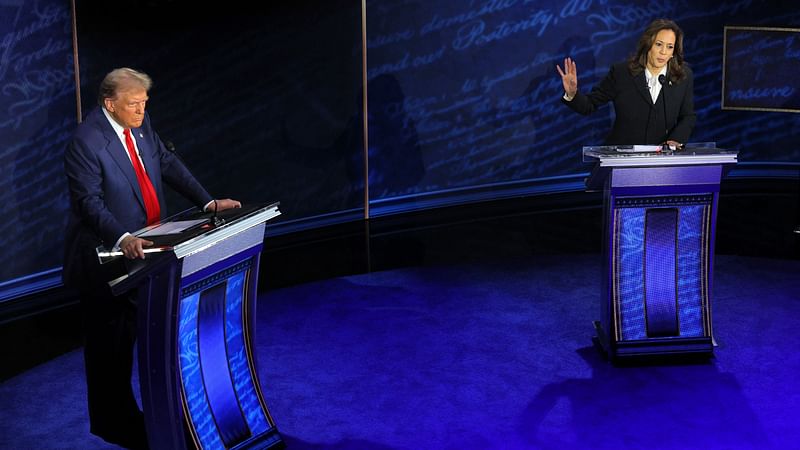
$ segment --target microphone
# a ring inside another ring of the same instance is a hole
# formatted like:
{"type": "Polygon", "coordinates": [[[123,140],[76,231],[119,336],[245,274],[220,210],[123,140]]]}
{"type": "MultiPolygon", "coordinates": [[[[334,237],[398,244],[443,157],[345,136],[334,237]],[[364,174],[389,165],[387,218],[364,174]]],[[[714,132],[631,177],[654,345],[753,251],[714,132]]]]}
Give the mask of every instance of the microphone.
{"type": "Polygon", "coordinates": [[[165,148],[179,160],[181,164],[188,168],[187,164],[185,162],[182,157],[177,151],[175,146],[173,142],[169,140],[164,140],[163,143],[165,148]]]}
{"type": "MultiPolygon", "coordinates": [[[[175,156],[182,165],[188,170],[189,170],[187,165],[181,156],[177,151],[173,142],[169,140],[165,140],[163,143],[166,149],[175,156]]],[[[213,201],[214,205],[214,209],[212,218],[212,222],[215,227],[225,224],[225,220],[217,216],[217,202],[215,198],[213,201]]]]}
{"type": "MultiPolygon", "coordinates": [[[[652,110],[654,105],[651,104],[649,109],[648,107],[648,114],[646,123],[644,131],[644,140],[643,144],[648,144],[649,146],[648,137],[649,125],[650,123],[652,110]]],[[[646,79],[644,84],[645,90],[648,94],[649,96],[650,88],[650,87],[646,79]]]]}
{"type": "Polygon", "coordinates": [[[658,80],[662,87],[661,91],[664,116],[665,134],[665,141],[663,145],[663,151],[670,151],[670,148],[666,142],[669,135],[669,128],[667,119],[666,98],[666,88],[667,84],[671,84],[666,76],[662,74],[663,75],[659,75],[658,80]]]}

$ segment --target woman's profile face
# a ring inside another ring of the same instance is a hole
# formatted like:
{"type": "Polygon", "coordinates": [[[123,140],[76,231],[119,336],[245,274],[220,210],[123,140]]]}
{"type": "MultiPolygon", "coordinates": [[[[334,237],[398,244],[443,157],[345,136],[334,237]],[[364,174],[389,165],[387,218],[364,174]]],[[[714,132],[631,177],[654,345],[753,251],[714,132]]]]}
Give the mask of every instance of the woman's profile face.
{"type": "Polygon", "coordinates": [[[673,30],[665,29],[658,32],[647,55],[647,68],[655,72],[660,71],[668,62],[673,55],[675,46],[676,36],[673,30]]]}

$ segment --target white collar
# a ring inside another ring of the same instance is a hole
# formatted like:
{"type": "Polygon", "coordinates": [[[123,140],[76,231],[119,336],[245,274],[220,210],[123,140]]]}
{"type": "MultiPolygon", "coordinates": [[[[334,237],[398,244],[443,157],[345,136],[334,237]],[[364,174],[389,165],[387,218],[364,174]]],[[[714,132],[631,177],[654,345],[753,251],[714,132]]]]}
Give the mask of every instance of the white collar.
{"type": "Polygon", "coordinates": [[[106,109],[105,107],[101,107],[102,111],[114,130],[115,132],[118,136],[122,136],[124,132],[125,128],[124,128],[117,122],[113,118],[110,114],[106,109]]]}
{"type": "Polygon", "coordinates": [[[664,65],[660,71],[657,75],[652,75],[650,71],[645,67],[645,73],[646,79],[648,86],[653,86],[653,80],[658,80],[658,78],[662,75],[666,75],[667,69],[667,65],[664,65]]]}

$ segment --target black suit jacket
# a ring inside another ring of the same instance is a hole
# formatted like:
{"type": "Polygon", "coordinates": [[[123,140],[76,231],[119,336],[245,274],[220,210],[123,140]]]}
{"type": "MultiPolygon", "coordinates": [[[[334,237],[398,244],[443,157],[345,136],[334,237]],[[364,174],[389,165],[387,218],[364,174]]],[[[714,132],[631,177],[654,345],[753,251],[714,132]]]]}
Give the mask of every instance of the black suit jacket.
{"type": "Polygon", "coordinates": [[[561,100],[576,112],[586,115],[593,113],[596,109],[608,102],[613,102],[616,115],[612,130],[606,139],[606,145],[647,144],[660,144],[670,139],[685,144],[692,133],[696,119],[693,102],[693,75],[690,69],[686,68],[686,77],[679,82],[672,81],[663,86],[655,104],[653,103],[647,86],[644,71],[635,76],[630,73],[626,62],[614,64],[604,79],[593,87],[590,93],[585,95],[578,92],[572,101],[561,100]],[[666,100],[666,121],[664,115],[665,105],[666,100]]]}

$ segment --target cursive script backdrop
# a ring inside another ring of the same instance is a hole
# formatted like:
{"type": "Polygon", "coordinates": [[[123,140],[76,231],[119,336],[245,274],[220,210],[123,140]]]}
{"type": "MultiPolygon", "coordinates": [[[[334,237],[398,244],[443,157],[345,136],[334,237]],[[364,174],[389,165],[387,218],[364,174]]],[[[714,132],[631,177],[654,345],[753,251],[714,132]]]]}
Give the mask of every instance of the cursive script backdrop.
{"type": "MultiPolygon", "coordinates": [[[[740,150],[741,165],[764,162],[795,167],[800,163],[800,113],[721,110],[724,26],[800,27],[800,10],[786,2],[755,0],[710,1],[542,0],[370,0],[366,2],[367,52],[369,200],[372,215],[478,199],[563,190],[581,191],[587,165],[581,162],[580,149],[585,145],[602,143],[615,117],[610,105],[587,117],[576,115],[559,103],[562,87],[555,68],[567,55],[577,60],[580,89],[588,90],[604,76],[612,63],[627,58],[646,23],[657,17],[674,18],[686,31],[685,54],[695,73],[695,96],[698,119],[692,141],[716,141],[721,146],[740,150]]],[[[147,108],[162,139],[172,141],[181,157],[213,195],[253,202],[280,200],[283,214],[268,230],[290,230],[363,217],[365,191],[363,133],[361,2],[357,0],[203,3],[174,0],[132,0],[125,3],[77,1],[77,27],[83,115],[95,105],[100,79],[114,67],[129,66],[148,72],[155,81],[147,108]]],[[[4,0],[0,2],[0,163],[0,198],[4,211],[0,234],[4,259],[15,263],[0,266],[0,291],[8,280],[60,268],[67,197],[62,165],[63,151],[76,124],[69,0],[4,0]]],[[[175,194],[168,199],[171,213],[189,206],[175,194]]],[[[762,48],[737,49],[737,54],[758,56],[762,48]]],[[[796,96],[797,82],[780,92],[796,96]]]]}
{"type": "MultiPolygon", "coordinates": [[[[800,23],[800,9],[775,1],[678,1],[572,0],[568,1],[494,0],[447,1],[375,0],[367,1],[370,183],[370,199],[378,204],[391,202],[393,197],[415,195],[416,200],[442,192],[475,191],[477,187],[505,189],[513,182],[529,183],[537,190],[557,189],[564,180],[579,180],[589,168],[581,162],[580,152],[583,145],[602,144],[614,118],[610,104],[588,117],[575,114],[559,102],[563,89],[555,67],[568,55],[577,61],[579,88],[587,91],[608,72],[609,66],[630,56],[645,26],[655,17],[673,18],[685,32],[685,57],[695,72],[695,99],[698,118],[692,142],[715,141],[720,146],[739,150],[742,162],[763,161],[800,162],[800,115],[788,113],[747,113],[720,110],[723,33],[726,24],[777,25],[785,26],[800,23]]],[[[800,85],[795,81],[790,89],[800,92],[800,85]]]]}
{"type": "Polygon", "coordinates": [[[7,0],[0,2],[0,172],[0,203],[3,213],[0,222],[0,246],[4,260],[0,267],[0,284],[12,278],[59,267],[62,260],[63,241],[61,237],[66,221],[67,204],[66,183],[62,167],[63,149],[77,123],[70,9],[69,3],[62,0],[7,0]]]}
{"type": "Polygon", "coordinates": [[[800,84],[797,80],[797,75],[800,71],[800,29],[756,27],[726,27],[724,53],[723,108],[800,112],[800,84]]]}

